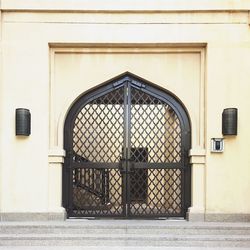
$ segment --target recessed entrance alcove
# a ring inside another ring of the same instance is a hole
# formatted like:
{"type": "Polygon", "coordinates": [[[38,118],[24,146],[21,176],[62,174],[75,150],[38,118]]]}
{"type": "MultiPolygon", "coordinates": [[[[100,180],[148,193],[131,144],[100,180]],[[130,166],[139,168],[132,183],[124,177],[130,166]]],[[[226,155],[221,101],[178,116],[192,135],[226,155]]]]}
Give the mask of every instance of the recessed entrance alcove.
{"type": "Polygon", "coordinates": [[[70,47],[64,48],[51,45],[50,115],[50,179],[56,181],[56,186],[50,181],[50,195],[49,206],[60,211],[65,210],[68,218],[77,217],[148,218],[173,217],[191,218],[193,212],[202,218],[204,211],[204,173],[202,169],[204,165],[204,77],[204,51],[202,47],[186,47],[178,48],[166,45],[130,45],[122,46],[112,44],[112,49],[106,44],[102,46],[70,47]]]}

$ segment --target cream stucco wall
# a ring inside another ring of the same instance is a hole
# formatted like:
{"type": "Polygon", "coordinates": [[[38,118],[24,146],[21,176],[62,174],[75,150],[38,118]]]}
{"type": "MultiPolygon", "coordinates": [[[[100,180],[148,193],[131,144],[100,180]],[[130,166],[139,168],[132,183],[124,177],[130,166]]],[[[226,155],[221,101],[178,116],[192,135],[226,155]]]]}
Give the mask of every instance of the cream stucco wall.
{"type": "Polygon", "coordinates": [[[249,146],[250,136],[247,125],[250,121],[248,96],[250,92],[249,78],[250,38],[249,15],[250,1],[207,1],[201,6],[199,1],[191,1],[188,7],[183,2],[169,1],[169,5],[160,1],[150,4],[132,5],[125,1],[105,5],[100,1],[80,1],[74,4],[67,1],[47,2],[38,5],[34,0],[24,1],[6,0],[1,3],[1,89],[0,152],[0,209],[1,213],[20,212],[61,212],[61,165],[63,157],[63,123],[67,112],[75,99],[83,92],[125,71],[130,71],[167,89],[180,98],[188,110],[192,125],[192,140],[191,161],[194,165],[192,171],[192,211],[202,214],[250,214],[250,202],[247,196],[250,189],[250,161],[249,146]],[[225,151],[221,153],[210,153],[210,138],[221,137],[221,116],[223,109],[228,107],[235,107],[239,109],[238,136],[225,138],[225,151]],[[29,108],[32,115],[32,127],[31,136],[27,138],[19,138],[15,136],[15,110],[19,107],[29,108]]]}

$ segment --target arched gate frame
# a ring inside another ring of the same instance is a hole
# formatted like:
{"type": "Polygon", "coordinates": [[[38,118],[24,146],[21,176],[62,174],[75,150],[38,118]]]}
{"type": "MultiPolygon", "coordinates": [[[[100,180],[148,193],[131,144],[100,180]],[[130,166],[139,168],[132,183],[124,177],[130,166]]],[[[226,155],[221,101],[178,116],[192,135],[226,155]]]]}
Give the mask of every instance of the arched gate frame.
{"type": "Polygon", "coordinates": [[[74,103],[67,116],[64,129],[64,147],[66,151],[63,173],[63,205],[66,209],[68,217],[124,217],[128,218],[139,217],[185,217],[191,202],[191,171],[188,156],[188,152],[190,148],[190,122],[186,111],[183,105],[174,95],[139,77],[127,72],[100,85],[95,89],[83,95],[74,103]]]}

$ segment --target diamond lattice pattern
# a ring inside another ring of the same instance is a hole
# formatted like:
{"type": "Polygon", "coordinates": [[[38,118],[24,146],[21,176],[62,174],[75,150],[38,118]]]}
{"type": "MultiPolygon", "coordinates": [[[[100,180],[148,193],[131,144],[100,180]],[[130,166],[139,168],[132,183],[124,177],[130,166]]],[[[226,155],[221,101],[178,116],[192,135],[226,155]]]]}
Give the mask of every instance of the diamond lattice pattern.
{"type": "Polygon", "coordinates": [[[137,89],[132,88],[131,123],[131,148],[145,148],[149,153],[145,155],[141,154],[134,155],[134,159],[140,161],[144,161],[144,159],[149,162],[160,163],[166,162],[170,163],[179,162],[181,161],[181,128],[179,119],[175,112],[169,105],[158,99],[137,89]]]}
{"type": "Polygon", "coordinates": [[[73,210],[75,216],[120,216],[124,214],[125,201],[123,197],[124,192],[128,193],[129,214],[135,216],[174,216],[180,214],[182,210],[182,200],[183,170],[181,169],[182,153],[181,126],[180,121],[174,110],[164,101],[133,87],[131,89],[130,118],[129,116],[130,132],[129,137],[131,144],[130,153],[135,166],[134,174],[122,175],[118,166],[122,155],[126,131],[124,117],[124,96],[125,90],[123,86],[87,103],[76,116],[73,128],[73,140],[74,162],[84,163],[82,167],[73,169],[73,210]],[[88,167],[88,163],[101,163],[101,168],[88,167]],[[144,163],[143,167],[136,168],[136,163],[144,163]],[[116,162],[117,167],[113,167],[116,162]]]}
{"type": "Polygon", "coordinates": [[[73,211],[75,216],[114,216],[123,214],[122,201],[122,189],[121,191],[122,184],[122,180],[119,169],[75,169],[73,173],[74,174],[73,179],[74,179],[73,188],[73,211]]]}
{"type": "Polygon", "coordinates": [[[96,216],[100,215],[105,216],[111,215],[114,216],[119,215],[123,212],[122,207],[122,178],[119,169],[110,167],[108,163],[119,163],[122,152],[122,148],[124,137],[124,88],[119,88],[92,101],[85,105],[78,114],[74,122],[73,135],[73,150],[75,155],[74,160],[78,162],[84,162],[85,168],[78,168],[73,170],[73,208],[75,216],[96,216]],[[100,169],[88,167],[88,163],[101,163],[100,169]]]}
{"type": "Polygon", "coordinates": [[[144,181],[145,183],[145,178],[139,177],[139,180],[134,180],[135,176],[133,173],[130,177],[130,181],[133,182],[141,183],[141,187],[139,183],[136,193],[132,195],[139,197],[145,193],[144,200],[136,201],[131,201],[130,206],[130,212],[132,215],[139,216],[155,215],[164,216],[174,216],[180,214],[182,210],[181,201],[182,197],[181,190],[181,181],[182,169],[143,169],[147,174],[147,180],[146,178],[147,185],[146,190],[143,186],[144,181]]]}
{"type": "Polygon", "coordinates": [[[92,162],[119,162],[120,159],[124,136],[124,107],[123,102],[124,88],[120,88],[94,100],[83,107],[76,117],[73,130],[73,149],[76,154],[79,155],[92,162]]]}
{"type": "Polygon", "coordinates": [[[182,169],[171,168],[171,163],[181,163],[181,128],[179,118],[171,107],[163,101],[152,96],[138,89],[132,88],[131,123],[131,151],[132,159],[136,162],[145,162],[145,169],[135,169],[133,174],[130,175],[131,190],[130,195],[130,213],[135,216],[142,215],[146,216],[149,215],[173,216],[181,213],[182,195],[182,169]],[[163,164],[168,162],[168,168],[163,164]],[[146,167],[149,162],[151,167],[146,167]]]}

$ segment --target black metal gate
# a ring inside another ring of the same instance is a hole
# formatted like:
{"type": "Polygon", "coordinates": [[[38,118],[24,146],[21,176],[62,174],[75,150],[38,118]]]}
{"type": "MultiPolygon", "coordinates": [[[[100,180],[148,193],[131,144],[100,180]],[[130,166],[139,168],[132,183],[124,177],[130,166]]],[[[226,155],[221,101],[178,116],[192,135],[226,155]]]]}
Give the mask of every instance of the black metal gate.
{"type": "Polygon", "coordinates": [[[68,217],[185,217],[187,209],[190,205],[190,169],[187,153],[190,147],[190,126],[187,114],[181,103],[172,95],[153,84],[130,73],[125,73],[101,85],[96,89],[84,95],[75,102],[66,119],[64,132],[65,140],[64,146],[67,153],[64,164],[63,179],[63,204],[67,211],[68,217]]]}

